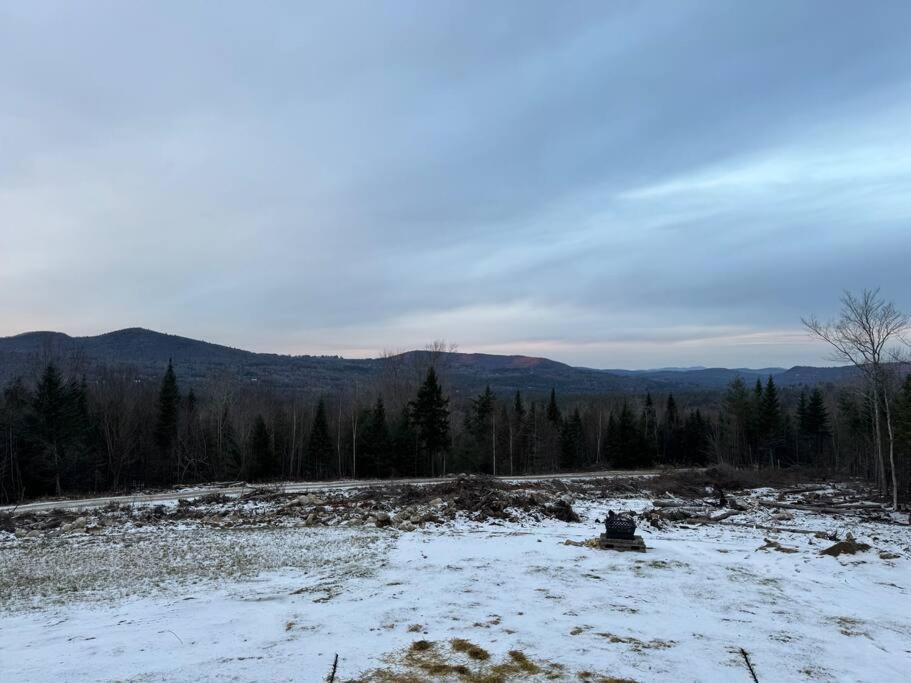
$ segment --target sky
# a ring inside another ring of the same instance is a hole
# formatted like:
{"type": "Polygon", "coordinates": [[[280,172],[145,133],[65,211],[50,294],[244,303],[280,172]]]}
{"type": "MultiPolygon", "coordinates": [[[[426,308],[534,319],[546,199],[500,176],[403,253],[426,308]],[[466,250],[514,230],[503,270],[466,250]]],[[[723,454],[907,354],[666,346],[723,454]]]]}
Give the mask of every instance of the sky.
{"type": "Polygon", "coordinates": [[[538,355],[589,367],[826,365],[828,352],[801,329],[801,315],[834,316],[841,291],[877,287],[905,311],[911,302],[911,2],[763,2],[464,2],[218,2],[19,2],[0,2],[0,336],[44,328],[82,335],[139,326],[259,351],[373,356],[445,339],[463,351],[538,355]]]}

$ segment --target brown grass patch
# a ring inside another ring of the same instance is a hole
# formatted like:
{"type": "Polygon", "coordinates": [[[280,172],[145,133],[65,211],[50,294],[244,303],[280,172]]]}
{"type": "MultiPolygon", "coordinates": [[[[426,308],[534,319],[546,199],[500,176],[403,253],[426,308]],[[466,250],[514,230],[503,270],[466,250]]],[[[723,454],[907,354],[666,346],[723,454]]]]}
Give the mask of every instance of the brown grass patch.
{"type": "Polygon", "coordinates": [[[478,661],[485,661],[490,658],[490,654],[482,648],[466,640],[457,638],[450,641],[451,646],[454,651],[463,653],[472,659],[478,661]]]}
{"type": "MultiPolygon", "coordinates": [[[[557,663],[545,661],[534,661],[521,651],[512,649],[501,661],[494,661],[486,650],[464,639],[452,639],[447,648],[427,640],[414,641],[405,651],[385,657],[390,666],[365,672],[351,683],[421,683],[432,680],[445,680],[460,683],[518,683],[534,676],[547,680],[565,680],[567,675],[565,667],[557,663]]],[[[621,683],[620,679],[586,671],[575,675],[582,681],[593,683],[621,683]]]]}
{"type": "Polygon", "coordinates": [[[430,641],[424,640],[419,640],[411,643],[410,650],[413,652],[424,652],[429,650],[433,648],[434,644],[430,641]]]}

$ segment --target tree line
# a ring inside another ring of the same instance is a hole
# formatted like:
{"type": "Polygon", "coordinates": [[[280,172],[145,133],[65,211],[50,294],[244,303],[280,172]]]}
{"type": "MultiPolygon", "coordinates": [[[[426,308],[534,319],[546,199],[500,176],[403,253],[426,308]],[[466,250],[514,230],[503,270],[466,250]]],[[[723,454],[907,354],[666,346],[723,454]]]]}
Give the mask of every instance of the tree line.
{"type": "MultiPolygon", "coordinates": [[[[288,479],[423,477],[459,472],[518,475],[605,468],[633,469],[655,466],[694,466],[718,463],[752,467],[807,466],[842,471],[876,480],[878,469],[873,453],[873,397],[861,387],[818,387],[780,392],[772,376],[750,387],[738,378],[719,396],[705,393],[686,397],[684,407],[673,394],[640,397],[608,396],[559,401],[555,390],[545,397],[530,397],[518,392],[500,397],[488,387],[474,398],[452,404],[433,365],[411,398],[389,407],[380,392],[312,400],[274,395],[265,390],[213,385],[184,392],[171,364],[154,390],[125,374],[114,374],[92,383],[65,375],[50,363],[32,386],[18,379],[5,388],[0,405],[0,496],[6,502],[49,495],[125,490],[227,480],[264,481],[288,479]]],[[[906,378],[893,403],[900,462],[907,462],[911,453],[911,378],[906,378]]],[[[897,474],[901,481],[908,482],[906,468],[897,474]]]]}
{"type": "MultiPolygon", "coordinates": [[[[446,389],[445,353],[431,354],[423,371],[402,381],[402,373],[390,372],[391,380],[314,400],[217,378],[196,387],[183,387],[170,362],[156,387],[141,381],[127,368],[106,370],[90,383],[75,371],[63,372],[58,362],[49,362],[35,379],[17,379],[4,388],[0,405],[0,501],[9,502],[50,495],[129,490],[216,481],[355,478],[427,477],[459,472],[517,475],[605,468],[635,469],[656,466],[691,466],[721,463],[741,467],[811,467],[858,475],[878,483],[896,502],[908,498],[911,456],[911,383],[906,364],[884,362],[881,346],[876,368],[863,367],[860,383],[780,390],[771,376],[750,386],[739,378],[723,391],[677,396],[602,396],[561,399],[553,389],[548,395],[497,394],[488,387],[474,397],[452,399],[446,389]]],[[[867,301],[880,315],[893,313],[874,296],[867,301]]]]}

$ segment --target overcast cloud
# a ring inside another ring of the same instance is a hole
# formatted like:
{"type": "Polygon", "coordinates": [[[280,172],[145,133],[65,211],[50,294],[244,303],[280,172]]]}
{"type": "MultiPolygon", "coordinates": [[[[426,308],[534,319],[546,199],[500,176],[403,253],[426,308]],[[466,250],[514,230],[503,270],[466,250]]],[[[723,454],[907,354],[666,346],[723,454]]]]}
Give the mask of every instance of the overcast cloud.
{"type": "Polygon", "coordinates": [[[900,306],[911,309],[911,2],[835,2],[421,2],[0,2],[0,336],[40,328],[85,335],[137,325],[262,351],[369,356],[445,338],[467,351],[530,353],[595,367],[690,365],[759,366],[825,362],[825,352],[800,331],[801,314],[833,315],[840,290],[878,286],[900,306]]]}

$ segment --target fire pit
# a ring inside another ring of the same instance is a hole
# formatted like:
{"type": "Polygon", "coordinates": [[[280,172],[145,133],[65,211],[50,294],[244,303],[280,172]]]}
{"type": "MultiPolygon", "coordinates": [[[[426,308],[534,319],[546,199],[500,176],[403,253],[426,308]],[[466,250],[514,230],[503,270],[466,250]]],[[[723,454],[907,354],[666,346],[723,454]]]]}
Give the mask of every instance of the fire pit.
{"type": "Polygon", "coordinates": [[[613,511],[609,511],[608,515],[605,519],[605,537],[613,539],[622,539],[631,540],[634,538],[636,526],[635,521],[631,516],[615,514],[613,511]]]}
{"type": "Polygon", "coordinates": [[[635,535],[636,525],[634,518],[628,514],[617,514],[610,510],[604,521],[605,531],[600,537],[600,548],[624,551],[628,550],[633,551],[644,552],[646,547],[641,536],[635,535]]]}

